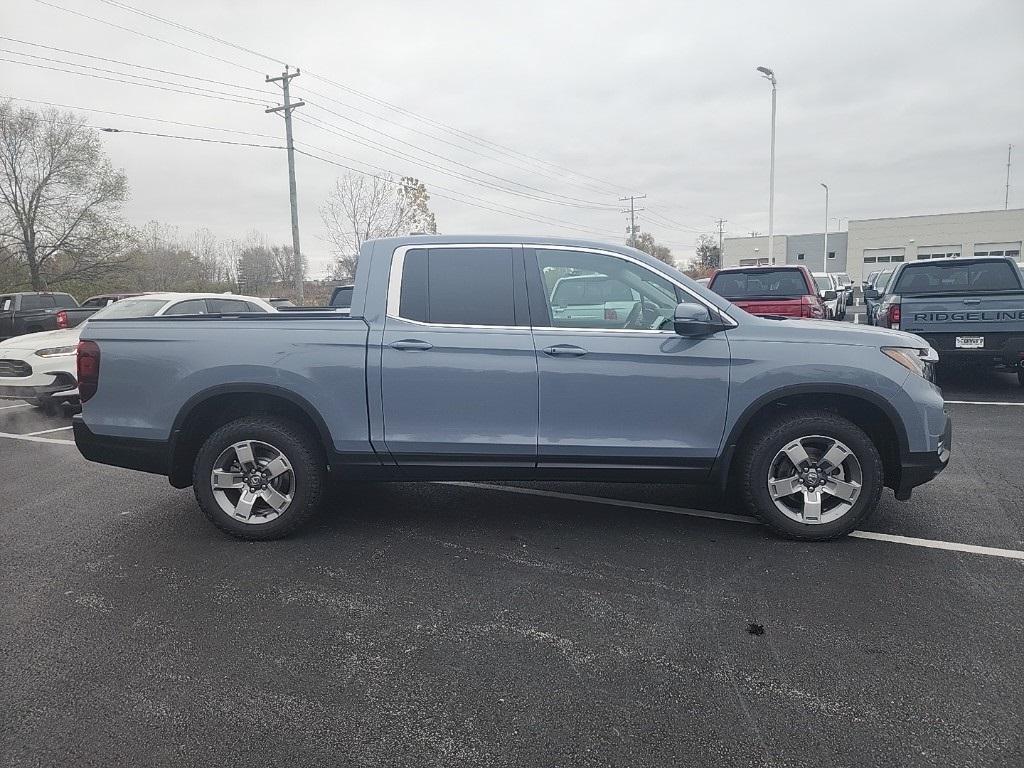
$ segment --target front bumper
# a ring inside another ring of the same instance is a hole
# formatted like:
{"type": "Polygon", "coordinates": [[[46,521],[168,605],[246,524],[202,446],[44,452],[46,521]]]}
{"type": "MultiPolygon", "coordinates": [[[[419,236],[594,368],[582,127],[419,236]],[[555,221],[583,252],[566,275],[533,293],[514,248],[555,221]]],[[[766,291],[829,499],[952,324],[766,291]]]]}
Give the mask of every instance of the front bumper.
{"type": "Polygon", "coordinates": [[[26,380],[20,381],[16,378],[0,378],[0,399],[9,399],[35,401],[42,401],[52,399],[60,401],[78,399],[77,383],[74,377],[65,373],[59,373],[55,375],[31,376],[31,380],[49,379],[48,383],[30,383],[26,380]]]}
{"type": "Polygon", "coordinates": [[[932,480],[945,469],[948,464],[951,454],[952,432],[952,424],[947,411],[944,431],[935,451],[908,453],[901,460],[899,481],[895,489],[895,495],[898,500],[906,500],[910,498],[912,489],[932,480]]]}

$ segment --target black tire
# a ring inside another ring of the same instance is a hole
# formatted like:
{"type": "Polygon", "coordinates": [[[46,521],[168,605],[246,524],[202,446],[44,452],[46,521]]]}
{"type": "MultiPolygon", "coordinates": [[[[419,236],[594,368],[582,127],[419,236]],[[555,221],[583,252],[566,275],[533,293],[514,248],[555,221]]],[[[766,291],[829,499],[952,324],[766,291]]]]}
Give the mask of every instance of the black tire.
{"type": "Polygon", "coordinates": [[[1024,387],[1024,370],[1018,370],[1017,374],[1018,382],[1020,386],[1024,387]]]}
{"type": "Polygon", "coordinates": [[[787,411],[760,427],[750,437],[740,457],[739,478],[744,501],[749,511],[777,533],[787,538],[808,541],[823,541],[841,537],[854,530],[874,512],[884,485],[884,471],[879,451],[865,432],[850,421],[830,411],[816,410],[787,411]],[[819,435],[839,440],[851,450],[859,463],[863,474],[861,494],[846,514],[827,523],[813,524],[803,523],[789,517],[777,508],[768,489],[769,470],[776,455],[790,442],[809,435],[819,435]]]}
{"type": "Polygon", "coordinates": [[[307,522],[318,511],[326,482],[325,461],[316,436],[292,421],[271,416],[254,415],[241,418],[224,425],[209,436],[199,449],[193,465],[193,488],[196,499],[207,518],[220,529],[238,538],[248,540],[271,540],[285,537],[307,522]],[[273,520],[257,524],[248,523],[233,517],[223,510],[216,499],[210,478],[218,457],[233,445],[246,440],[257,441],[271,445],[279,451],[290,463],[294,479],[291,501],[286,510],[273,520]]]}

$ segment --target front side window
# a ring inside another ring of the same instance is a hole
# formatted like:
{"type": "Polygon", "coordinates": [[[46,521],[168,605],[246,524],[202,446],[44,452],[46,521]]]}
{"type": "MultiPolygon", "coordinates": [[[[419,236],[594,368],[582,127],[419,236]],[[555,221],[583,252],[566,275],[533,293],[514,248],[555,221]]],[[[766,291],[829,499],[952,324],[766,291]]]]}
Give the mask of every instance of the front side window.
{"type": "Polygon", "coordinates": [[[55,307],[55,301],[53,295],[25,295],[22,300],[22,310],[31,310],[55,307]]]}
{"type": "Polygon", "coordinates": [[[399,307],[400,317],[425,323],[488,326],[515,326],[515,282],[513,276],[513,250],[509,248],[437,248],[409,250],[404,256],[399,307]]]}
{"type": "MultiPolygon", "coordinates": [[[[609,255],[580,251],[537,249],[536,256],[546,301],[548,327],[595,329],[660,330],[671,327],[675,308],[688,295],[680,291],[666,278],[641,265],[609,255]]],[[[545,324],[542,317],[535,325],[545,324]]]]}

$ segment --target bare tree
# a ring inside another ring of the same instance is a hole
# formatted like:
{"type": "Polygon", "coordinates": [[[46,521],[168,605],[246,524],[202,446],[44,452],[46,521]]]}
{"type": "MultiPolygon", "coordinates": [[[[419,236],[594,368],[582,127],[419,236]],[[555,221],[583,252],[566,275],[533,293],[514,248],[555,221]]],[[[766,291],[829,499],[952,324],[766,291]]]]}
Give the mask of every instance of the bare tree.
{"type": "Polygon", "coordinates": [[[371,176],[349,173],[338,179],[321,208],[321,215],[338,260],[335,275],[336,279],[349,279],[354,275],[360,247],[365,240],[417,232],[436,232],[436,220],[428,205],[429,196],[423,183],[411,177],[405,177],[396,181],[392,176],[371,176]]]}
{"type": "Polygon", "coordinates": [[[120,218],[120,210],[127,197],[126,175],[112,167],[96,134],[71,113],[49,110],[39,113],[26,109],[15,110],[9,101],[0,104],[0,242],[15,264],[26,269],[32,290],[44,290],[57,284],[109,275],[128,261],[132,241],[130,229],[120,218]]]}

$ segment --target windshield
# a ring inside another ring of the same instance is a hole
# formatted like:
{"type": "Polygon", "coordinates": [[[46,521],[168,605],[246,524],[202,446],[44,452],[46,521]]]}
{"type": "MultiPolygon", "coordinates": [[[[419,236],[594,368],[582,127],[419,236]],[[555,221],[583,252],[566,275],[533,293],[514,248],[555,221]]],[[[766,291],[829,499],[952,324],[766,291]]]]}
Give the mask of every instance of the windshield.
{"type": "Polygon", "coordinates": [[[91,319],[122,319],[146,317],[153,316],[167,303],[167,299],[126,299],[110,305],[96,312],[91,319]]]}
{"type": "Polygon", "coordinates": [[[1017,270],[1007,262],[994,261],[990,262],[950,262],[908,266],[902,273],[894,292],[907,295],[934,293],[994,292],[1020,290],[1021,284],[1017,270]]]}
{"type": "Polygon", "coordinates": [[[606,302],[631,302],[636,298],[631,290],[623,283],[603,275],[599,275],[592,278],[576,278],[572,277],[559,280],[551,299],[552,305],[561,306],[581,306],[602,304],[606,302]]]}
{"type": "Polygon", "coordinates": [[[734,300],[760,298],[795,298],[808,294],[807,286],[802,273],[799,269],[757,269],[748,271],[734,270],[719,272],[710,283],[709,288],[727,299],[734,300]]]}

